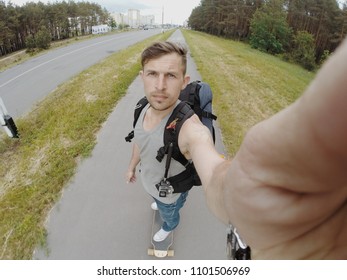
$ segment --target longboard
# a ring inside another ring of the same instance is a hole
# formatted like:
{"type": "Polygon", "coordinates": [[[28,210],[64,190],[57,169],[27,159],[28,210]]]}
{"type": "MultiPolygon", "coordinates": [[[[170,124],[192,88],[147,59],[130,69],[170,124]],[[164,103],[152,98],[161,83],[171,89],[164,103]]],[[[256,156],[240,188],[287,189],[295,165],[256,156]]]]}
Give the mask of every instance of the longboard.
{"type": "Polygon", "coordinates": [[[165,258],[163,257],[170,256],[170,257],[174,256],[174,250],[169,248],[172,246],[173,242],[173,232],[170,233],[168,237],[164,240],[160,242],[153,241],[153,237],[156,232],[160,230],[161,227],[163,222],[161,218],[158,210],[152,210],[154,211],[153,215],[152,226],[151,241],[152,247],[148,249],[148,255],[153,256],[160,258],[165,258]]]}

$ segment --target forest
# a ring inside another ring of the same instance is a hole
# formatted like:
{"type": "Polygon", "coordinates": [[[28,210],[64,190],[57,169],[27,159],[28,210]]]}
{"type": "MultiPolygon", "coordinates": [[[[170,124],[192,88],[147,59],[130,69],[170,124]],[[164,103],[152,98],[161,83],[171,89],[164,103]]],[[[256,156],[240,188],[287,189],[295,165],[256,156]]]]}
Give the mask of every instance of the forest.
{"type": "MultiPolygon", "coordinates": [[[[347,6],[346,1],[327,0],[201,0],[200,5],[193,9],[188,20],[188,25],[191,29],[208,33],[213,35],[246,42],[256,49],[273,54],[280,55],[285,59],[299,63],[308,70],[312,70],[321,64],[346,36],[347,30],[347,6]]],[[[98,4],[85,1],[77,2],[70,0],[45,4],[41,2],[28,2],[21,6],[0,0],[0,57],[22,49],[49,48],[51,42],[83,35],[91,34],[93,25],[106,24],[114,28],[116,24],[107,10],[98,4]]]]}
{"type": "Polygon", "coordinates": [[[345,1],[327,0],[201,0],[200,5],[193,10],[188,21],[190,28],[218,36],[249,42],[253,47],[272,54],[282,54],[284,58],[298,62],[310,70],[325,59],[330,53],[334,51],[341,41],[345,38],[347,30],[347,6],[345,1]]]}
{"type": "Polygon", "coordinates": [[[92,31],[91,26],[96,25],[109,23],[110,17],[108,11],[97,4],[85,1],[82,2],[66,1],[45,4],[41,2],[36,3],[32,2],[28,2],[22,6],[13,5],[10,1],[7,5],[4,1],[0,1],[0,56],[2,56],[29,47],[36,47],[48,48],[51,41],[60,40],[82,35],[90,34],[92,31]]]}

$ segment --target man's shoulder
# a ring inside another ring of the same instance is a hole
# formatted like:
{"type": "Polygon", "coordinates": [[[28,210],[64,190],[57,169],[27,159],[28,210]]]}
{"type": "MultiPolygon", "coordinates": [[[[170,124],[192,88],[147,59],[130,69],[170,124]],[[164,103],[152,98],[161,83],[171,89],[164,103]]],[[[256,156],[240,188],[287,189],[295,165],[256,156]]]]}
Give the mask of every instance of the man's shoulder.
{"type": "Polygon", "coordinates": [[[186,120],[182,126],[181,131],[179,136],[183,143],[185,142],[192,143],[190,142],[200,141],[206,138],[211,138],[210,132],[206,126],[202,124],[202,123],[199,118],[199,117],[195,114],[186,120]]]}

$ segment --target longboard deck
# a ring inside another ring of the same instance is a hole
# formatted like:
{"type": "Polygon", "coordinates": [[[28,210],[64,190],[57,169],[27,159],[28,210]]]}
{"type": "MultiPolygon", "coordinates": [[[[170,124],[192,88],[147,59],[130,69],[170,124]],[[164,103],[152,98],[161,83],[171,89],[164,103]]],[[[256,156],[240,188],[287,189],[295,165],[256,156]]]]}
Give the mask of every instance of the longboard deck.
{"type": "Polygon", "coordinates": [[[171,245],[173,244],[173,232],[170,233],[168,237],[164,240],[160,242],[153,241],[153,237],[156,232],[160,230],[161,227],[163,222],[161,218],[158,210],[154,210],[152,224],[152,226],[151,243],[153,247],[148,249],[148,255],[153,255],[159,258],[162,258],[167,256],[171,256],[175,255],[173,250],[169,250],[171,245]]]}

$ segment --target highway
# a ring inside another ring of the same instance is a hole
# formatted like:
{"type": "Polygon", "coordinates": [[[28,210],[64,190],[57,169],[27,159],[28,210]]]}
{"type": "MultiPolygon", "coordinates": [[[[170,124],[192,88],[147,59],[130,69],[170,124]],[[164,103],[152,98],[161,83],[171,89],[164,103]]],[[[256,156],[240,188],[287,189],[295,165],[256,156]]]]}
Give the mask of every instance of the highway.
{"type": "Polygon", "coordinates": [[[51,50],[0,73],[0,96],[5,104],[8,112],[13,118],[17,118],[31,111],[37,103],[60,85],[79,73],[110,55],[129,46],[161,32],[159,28],[158,29],[142,30],[102,36],[72,44],[59,48],[51,50]]]}

